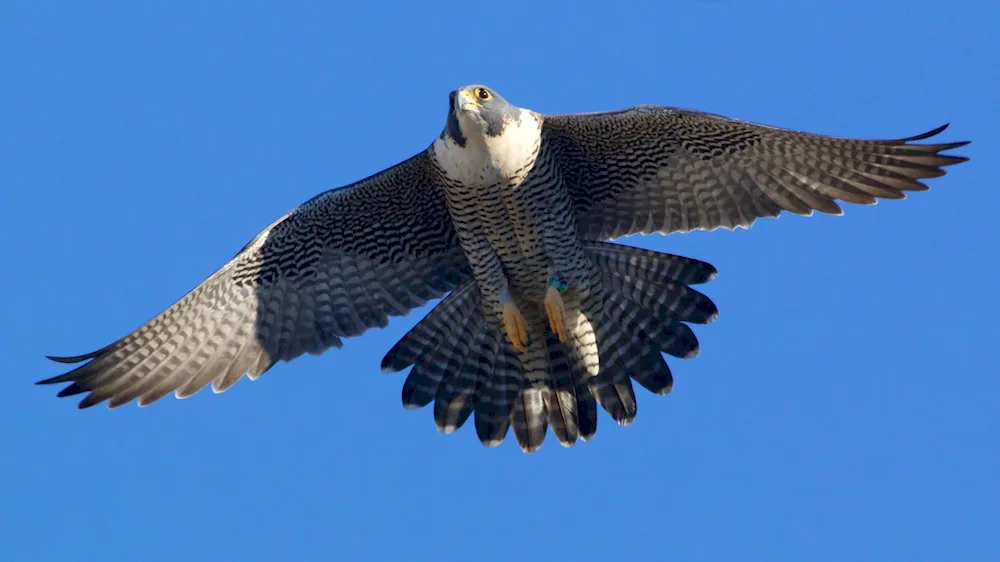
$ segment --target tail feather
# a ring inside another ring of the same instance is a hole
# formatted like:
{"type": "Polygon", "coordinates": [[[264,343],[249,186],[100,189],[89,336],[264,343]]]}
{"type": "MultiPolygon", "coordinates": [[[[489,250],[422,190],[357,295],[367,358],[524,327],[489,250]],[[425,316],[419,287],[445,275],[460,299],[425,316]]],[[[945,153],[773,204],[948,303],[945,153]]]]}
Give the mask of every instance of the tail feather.
{"type": "Polygon", "coordinates": [[[455,338],[455,350],[449,357],[445,373],[434,399],[434,418],[439,431],[446,434],[454,432],[463,425],[474,410],[478,381],[478,365],[474,360],[483,342],[483,330],[477,330],[477,333],[464,334],[464,337],[455,338]]]}
{"type": "Polygon", "coordinates": [[[560,342],[551,331],[547,332],[549,349],[550,391],[547,402],[549,422],[562,445],[571,446],[579,439],[587,440],[593,437],[597,428],[597,398],[590,388],[590,384],[603,368],[597,331],[593,321],[602,318],[604,313],[604,296],[600,288],[602,273],[597,267],[593,266],[589,275],[590,281],[584,286],[571,287],[563,295],[569,339],[565,342],[560,342]],[[561,360],[564,355],[566,360],[564,365],[561,360]]]}
{"type": "Polygon", "coordinates": [[[545,396],[546,400],[545,406],[548,417],[548,423],[560,444],[568,447],[573,445],[580,437],[579,425],[577,419],[577,386],[566,349],[554,334],[548,333],[546,339],[546,343],[550,373],[550,391],[545,396]]]}
{"type": "Polygon", "coordinates": [[[593,328],[581,327],[579,320],[574,331],[574,339],[564,344],[552,333],[548,342],[551,354],[561,354],[567,357],[564,367],[560,362],[551,362],[551,382],[553,390],[549,397],[549,404],[558,404],[562,409],[557,413],[550,407],[550,423],[555,433],[557,422],[552,421],[558,414],[562,419],[562,423],[567,425],[564,437],[557,437],[564,446],[572,446],[575,441],[570,423],[575,423],[579,440],[588,441],[595,435],[597,428],[598,411],[596,397],[590,389],[590,382],[600,367],[599,350],[596,344],[598,337],[593,328]],[[575,407],[576,419],[572,418],[570,411],[575,407]],[[580,351],[581,346],[586,352],[580,351]]]}
{"type": "Polygon", "coordinates": [[[637,412],[637,405],[630,379],[630,373],[634,372],[646,350],[641,346],[635,345],[635,338],[626,327],[626,318],[621,308],[615,305],[615,299],[622,299],[621,295],[606,291],[605,316],[596,328],[597,339],[600,343],[600,372],[588,382],[589,389],[608,414],[619,424],[626,425],[632,422],[637,412]]]}
{"type": "Polygon", "coordinates": [[[545,438],[547,429],[547,418],[546,403],[548,399],[549,390],[543,382],[535,386],[524,388],[515,401],[511,419],[511,423],[517,443],[524,452],[529,453],[533,452],[540,448],[545,438]]]}
{"type": "Polygon", "coordinates": [[[460,324],[474,311],[481,309],[479,292],[475,283],[467,282],[452,291],[390,349],[382,360],[381,367],[384,372],[398,372],[427,357],[428,351],[433,350],[453,332],[455,326],[460,324]]]}
{"type": "Polygon", "coordinates": [[[511,426],[520,447],[526,452],[533,452],[541,446],[546,434],[548,417],[545,406],[550,385],[550,369],[546,342],[547,338],[548,322],[540,307],[531,303],[521,303],[520,307],[528,326],[528,335],[527,352],[520,355],[524,370],[521,390],[514,402],[514,407],[511,419],[511,426]]]}
{"type": "Polygon", "coordinates": [[[712,323],[718,316],[718,309],[711,299],[696,290],[674,281],[653,282],[607,272],[603,272],[602,280],[606,289],[621,294],[642,308],[657,316],[675,318],[680,321],[701,324],[712,323]]]}
{"type": "Polygon", "coordinates": [[[548,343],[550,351],[550,377],[554,392],[548,397],[554,408],[549,412],[551,425],[554,422],[568,425],[559,440],[564,446],[572,446],[581,433],[584,438],[588,438],[594,433],[586,427],[593,424],[596,431],[596,419],[582,422],[578,417],[578,411],[589,414],[589,410],[579,404],[580,400],[589,400],[593,403],[593,397],[587,386],[587,381],[599,372],[600,365],[598,344],[594,328],[588,317],[589,308],[596,307],[590,296],[571,289],[564,294],[564,301],[566,308],[566,319],[569,337],[567,342],[561,342],[550,331],[548,343]],[[566,360],[565,366],[552,362],[551,355],[564,356],[566,360]],[[581,432],[581,426],[589,430],[581,432]],[[556,412],[555,405],[562,409],[556,412]]]}
{"type": "Polygon", "coordinates": [[[522,388],[522,367],[516,353],[507,339],[500,336],[500,328],[497,322],[490,322],[483,327],[490,335],[490,344],[483,354],[483,360],[490,359],[493,363],[493,370],[491,376],[485,380],[479,391],[475,408],[475,425],[478,436],[483,445],[490,447],[499,445],[505,437],[510,426],[514,402],[522,388]]]}
{"type": "Polygon", "coordinates": [[[689,326],[670,316],[661,317],[642,307],[621,293],[606,290],[606,297],[610,307],[614,308],[615,322],[628,327],[633,338],[650,342],[661,352],[683,359],[691,358],[697,355],[700,349],[698,340],[689,326]]]}
{"type": "Polygon", "coordinates": [[[631,373],[633,379],[650,392],[657,395],[665,395],[671,392],[673,385],[673,375],[667,363],[660,352],[654,346],[644,346],[645,353],[640,357],[638,368],[631,373]]]}
{"type": "Polygon", "coordinates": [[[563,294],[571,336],[565,344],[552,334],[541,306],[521,306],[531,333],[528,354],[518,355],[505,336],[499,320],[485,315],[477,285],[472,280],[457,287],[389,351],[383,361],[383,370],[396,371],[414,365],[403,387],[404,406],[421,408],[433,400],[436,424],[444,432],[452,432],[474,415],[477,436],[486,447],[500,444],[511,427],[520,448],[529,453],[541,447],[549,427],[564,447],[593,438],[597,430],[597,403],[619,424],[626,425],[635,420],[637,405],[632,379],[654,394],[668,394],[673,387],[673,375],[662,353],[682,358],[695,357],[700,346],[688,323],[709,323],[719,314],[711,299],[687,286],[712,280],[717,270],[706,262],[604,242],[584,242],[584,248],[596,268],[590,287],[599,289],[589,294],[575,294],[572,289],[563,294]]]}
{"type": "Polygon", "coordinates": [[[689,285],[701,284],[713,280],[718,274],[716,268],[709,263],[690,258],[607,242],[590,241],[581,243],[592,261],[603,273],[611,273],[658,283],[673,281],[689,285]]]}
{"type": "Polygon", "coordinates": [[[597,429],[598,409],[595,397],[589,388],[589,380],[584,378],[578,378],[576,385],[577,413],[578,417],[577,422],[581,441],[588,441],[592,439],[596,433],[597,429]]]}
{"type": "Polygon", "coordinates": [[[625,368],[612,368],[613,373],[602,373],[590,380],[588,384],[591,391],[604,410],[620,425],[630,425],[637,414],[637,403],[630,377],[625,368]]]}
{"type": "Polygon", "coordinates": [[[401,396],[404,407],[410,409],[423,407],[429,404],[438,394],[441,386],[457,362],[456,355],[460,354],[463,359],[467,354],[468,340],[481,331],[482,314],[474,299],[468,297],[476,291],[462,292],[458,298],[444,301],[390,350],[383,362],[383,369],[393,370],[400,365],[404,368],[411,349],[421,353],[403,385],[401,396]],[[399,350],[399,355],[392,355],[394,350],[399,350]]]}

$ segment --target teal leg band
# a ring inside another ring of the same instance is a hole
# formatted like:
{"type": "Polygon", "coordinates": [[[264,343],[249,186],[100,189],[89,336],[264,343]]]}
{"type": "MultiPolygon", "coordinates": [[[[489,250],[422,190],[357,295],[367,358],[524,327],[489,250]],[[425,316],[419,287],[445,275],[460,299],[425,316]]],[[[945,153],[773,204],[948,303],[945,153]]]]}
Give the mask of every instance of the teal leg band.
{"type": "Polygon", "coordinates": [[[557,274],[553,274],[549,281],[549,286],[554,287],[561,293],[566,291],[568,287],[567,281],[557,274]]]}

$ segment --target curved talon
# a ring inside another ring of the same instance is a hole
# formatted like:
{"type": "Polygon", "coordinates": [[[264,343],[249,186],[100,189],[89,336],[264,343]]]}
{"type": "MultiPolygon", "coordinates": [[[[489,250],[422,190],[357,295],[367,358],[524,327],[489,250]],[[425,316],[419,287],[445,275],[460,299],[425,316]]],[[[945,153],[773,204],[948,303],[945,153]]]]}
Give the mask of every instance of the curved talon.
{"type": "Polygon", "coordinates": [[[513,301],[506,301],[503,306],[502,318],[505,329],[512,344],[515,350],[522,353],[527,352],[527,345],[528,341],[527,332],[527,322],[513,301]]]}
{"type": "Polygon", "coordinates": [[[558,288],[554,286],[549,286],[545,293],[544,304],[546,312],[548,317],[551,330],[555,333],[561,342],[567,341],[568,333],[565,322],[565,306],[560,292],[558,288]]]}

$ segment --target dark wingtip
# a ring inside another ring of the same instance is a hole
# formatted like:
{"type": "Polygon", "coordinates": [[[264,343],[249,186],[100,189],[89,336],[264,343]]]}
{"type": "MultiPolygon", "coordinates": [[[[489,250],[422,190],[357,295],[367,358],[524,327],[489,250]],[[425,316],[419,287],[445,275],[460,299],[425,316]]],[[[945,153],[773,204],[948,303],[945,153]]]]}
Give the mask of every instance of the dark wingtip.
{"type": "Polygon", "coordinates": [[[96,398],[94,394],[90,394],[82,400],[77,404],[77,409],[82,410],[87,409],[92,407],[107,400],[107,398],[96,398]]]}
{"type": "MultiPolygon", "coordinates": [[[[909,143],[915,141],[924,140],[935,136],[946,130],[950,126],[949,122],[924,133],[905,138],[898,139],[893,142],[902,143],[909,143]]],[[[970,144],[972,141],[957,141],[953,142],[933,145],[939,152],[962,147],[970,144]]],[[[965,157],[962,161],[968,160],[965,157]]]]}
{"type": "Polygon", "coordinates": [[[948,123],[946,123],[934,129],[924,133],[917,135],[901,139],[898,139],[898,142],[909,142],[921,140],[929,138],[937,135],[947,129],[951,125],[948,123]]]}
{"type": "Polygon", "coordinates": [[[942,146],[941,150],[949,150],[966,146],[972,143],[969,141],[957,141],[956,142],[946,143],[938,146],[942,146]]]}
{"type": "Polygon", "coordinates": [[[78,363],[86,360],[91,359],[95,356],[97,352],[96,352],[86,354],[77,356],[68,356],[64,357],[60,356],[52,356],[46,355],[45,358],[58,363],[69,364],[78,363]]]}
{"type": "Polygon", "coordinates": [[[90,389],[85,388],[78,382],[74,382],[74,383],[62,389],[56,396],[60,398],[81,394],[88,391],[90,389]]]}
{"type": "MultiPolygon", "coordinates": [[[[969,157],[951,155],[947,155],[947,157],[950,161],[943,166],[949,166],[969,161],[969,157]]],[[[961,143],[954,143],[958,146],[964,146],[970,143],[968,142],[961,143]]],[[[952,149],[948,148],[944,150],[952,149]]]]}
{"type": "Polygon", "coordinates": [[[707,283],[717,278],[719,274],[718,269],[711,264],[703,261],[692,259],[692,262],[697,262],[700,266],[701,270],[697,276],[684,282],[689,285],[697,285],[707,283]]]}
{"type": "Polygon", "coordinates": [[[380,368],[383,373],[387,373],[392,372],[390,368],[389,354],[386,354],[382,359],[380,364],[380,368]]]}
{"type": "Polygon", "coordinates": [[[97,350],[84,354],[76,356],[54,356],[46,355],[45,357],[50,360],[55,362],[67,364],[77,363],[88,360],[97,358],[100,355],[110,351],[111,349],[120,344],[121,340],[120,340],[97,350]]]}
{"type": "Polygon", "coordinates": [[[62,375],[59,375],[35,382],[34,384],[39,385],[48,385],[61,383],[68,382],[72,382],[74,379],[67,377],[67,373],[62,375]]]}
{"type": "Polygon", "coordinates": [[[383,373],[394,373],[400,371],[411,365],[410,364],[402,365],[395,358],[395,348],[392,348],[382,359],[380,367],[383,373]]]}
{"type": "Polygon", "coordinates": [[[689,260],[692,264],[696,264],[700,270],[696,276],[684,281],[687,285],[697,285],[709,282],[717,278],[719,274],[718,269],[713,265],[707,262],[701,260],[697,260],[693,258],[684,258],[689,260]]]}
{"type": "Polygon", "coordinates": [[[718,277],[719,273],[718,269],[714,266],[708,263],[708,271],[706,275],[706,282],[712,281],[718,277]]]}

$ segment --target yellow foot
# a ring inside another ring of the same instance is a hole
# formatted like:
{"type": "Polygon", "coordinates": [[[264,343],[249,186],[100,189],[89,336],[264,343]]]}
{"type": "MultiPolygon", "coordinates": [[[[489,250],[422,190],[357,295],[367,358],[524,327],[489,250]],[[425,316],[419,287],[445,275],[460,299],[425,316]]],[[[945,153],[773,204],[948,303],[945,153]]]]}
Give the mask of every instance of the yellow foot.
{"type": "Polygon", "coordinates": [[[559,290],[555,287],[549,286],[545,294],[544,303],[546,313],[548,317],[551,330],[557,335],[560,341],[565,342],[568,336],[568,331],[565,324],[565,306],[559,290]]]}
{"type": "Polygon", "coordinates": [[[507,301],[503,306],[502,316],[503,322],[509,338],[514,348],[519,352],[523,353],[527,352],[527,345],[528,341],[527,332],[527,322],[513,301],[507,301]]]}

